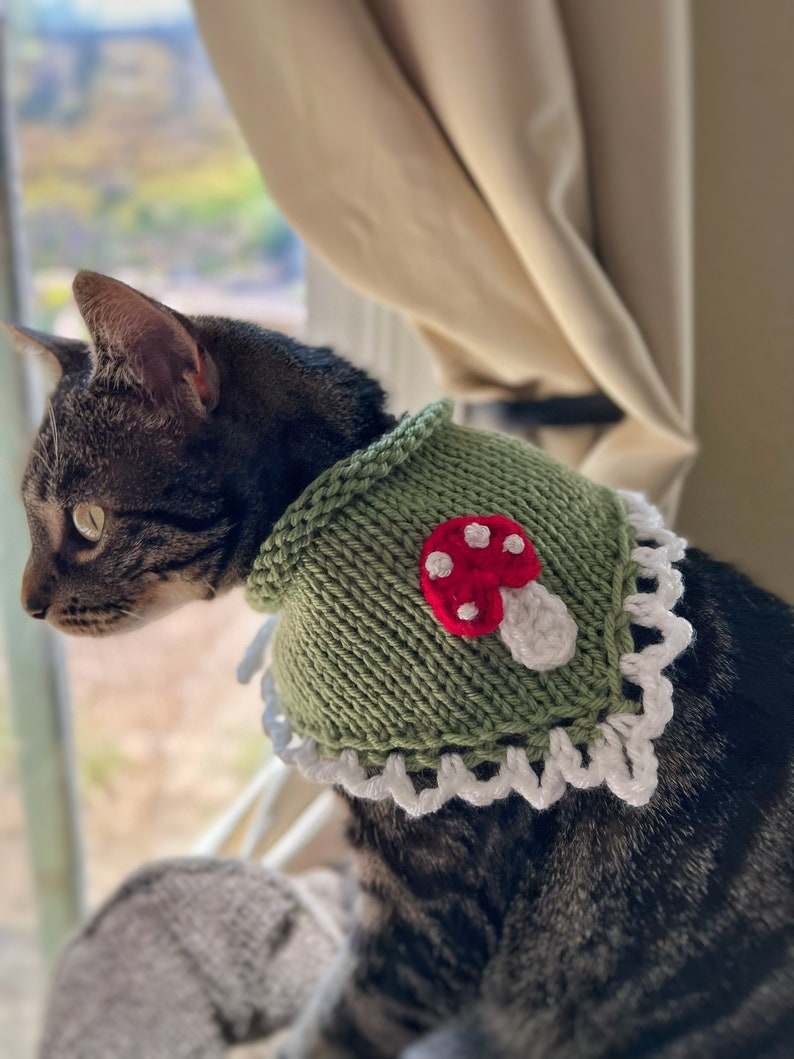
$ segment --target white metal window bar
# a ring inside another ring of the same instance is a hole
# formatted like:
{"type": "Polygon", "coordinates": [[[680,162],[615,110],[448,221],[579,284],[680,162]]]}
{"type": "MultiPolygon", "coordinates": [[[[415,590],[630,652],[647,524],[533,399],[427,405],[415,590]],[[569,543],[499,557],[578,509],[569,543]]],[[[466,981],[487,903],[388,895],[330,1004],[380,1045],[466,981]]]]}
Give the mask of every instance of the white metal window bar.
{"type": "MultiPolygon", "coordinates": [[[[51,962],[65,937],[81,919],[84,907],[81,847],[69,709],[61,645],[50,629],[25,618],[20,610],[19,587],[28,549],[28,533],[18,492],[19,480],[31,436],[35,401],[30,375],[15,356],[4,333],[0,338],[0,508],[3,517],[0,535],[0,587],[11,703],[42,952],[46,962],[51,962]]],[[[24,322],[27,315],[21,233],[14,128],[10,97],[8,10],[4,0],[0,0],[0,319],[24,322]]]]}

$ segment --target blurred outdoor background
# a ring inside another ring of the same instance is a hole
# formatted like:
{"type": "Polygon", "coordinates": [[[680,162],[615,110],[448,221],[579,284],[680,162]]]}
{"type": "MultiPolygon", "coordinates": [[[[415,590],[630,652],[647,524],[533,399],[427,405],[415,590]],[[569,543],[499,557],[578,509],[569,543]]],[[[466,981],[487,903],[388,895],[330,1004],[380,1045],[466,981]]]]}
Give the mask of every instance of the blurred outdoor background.
{"type": "MultiPolygon", "coordinates": [[[[242,142],[197,35],[188,4],[180,0],[29,0],[12,8],[13,95],[20,159],[25,250],[32,280],[31,325],[67,336],[82,333],[70,290],[74,271],[80,266],[112,274],[183,311],[229,314],[300,334],[304,317],[302,246],[273,205],[242,142]]],[[[143,861],[188,852],[200,835],[245,786],[265,755],[256,691],[236,685],[234,667],[261,620],[235,594],[211,605],[197,604],[139,632],[106,641],[66,642],[85,844],[88,899],[92,907],[143,861]]],[[[18,1059],[32,1055],[43,985],[4,670],[0,690],[0,1036],[0,1054],[18,1059]]]]}
{"type": "Polygon", "coordinates": [[[17,116],[22,163],[22,183],[28,251],[35,283],[34,308],[37,326],[55,330],[75,327],[70,292],[74,264],[122,277],[154,294],[211,312],[215,306],[292,330],[300,329],[303,312],[301,245],[264,191],[256,166],[246,151],[201,44],[186,0],[35,0],[17,8],[14,47],[17,116]]]}

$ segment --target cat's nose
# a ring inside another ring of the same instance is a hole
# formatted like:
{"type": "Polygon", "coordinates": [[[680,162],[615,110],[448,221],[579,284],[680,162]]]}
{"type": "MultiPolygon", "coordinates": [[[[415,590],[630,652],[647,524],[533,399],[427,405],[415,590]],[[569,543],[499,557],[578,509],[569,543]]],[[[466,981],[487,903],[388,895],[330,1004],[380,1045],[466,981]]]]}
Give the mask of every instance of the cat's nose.
{"type": "Polygon", "coordinates": [[[32,562],[29,562],[24,572],[22,584],[21,601],[24,608],[29,615],[37,619],[45,619],[51,604],[51,598],[39,580],[33,568],[32,562]]]}
{"type": "Polygon", "coordinates": [[[46,619],[50,603],[35,595],[23,597],[22,603],[25,609],[30,616],[37,619],[46,619]]]}

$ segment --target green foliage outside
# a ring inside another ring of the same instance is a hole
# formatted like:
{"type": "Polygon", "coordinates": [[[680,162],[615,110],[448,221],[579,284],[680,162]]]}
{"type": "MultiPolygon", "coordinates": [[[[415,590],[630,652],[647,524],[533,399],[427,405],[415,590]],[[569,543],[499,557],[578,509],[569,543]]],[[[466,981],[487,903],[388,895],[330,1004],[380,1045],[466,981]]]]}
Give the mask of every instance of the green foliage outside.
{"type": "MultiPolygon", "coordinates": [[[[33,273],[86,267],[113,273],[139,269],[181,279],[198,276],[229,281],[239,277],[269,285],[296,280],[299,254],[295,239],[266,192],[256,168],[247,152],[192,27],[188,23],[175,34],[89,35],[62,38],[26,36],[19,53],[17,101],[25,225],[33,273]]],[[[54,275],[46,286],[44,310],[56,311],[69,292],[54,275]]]]}

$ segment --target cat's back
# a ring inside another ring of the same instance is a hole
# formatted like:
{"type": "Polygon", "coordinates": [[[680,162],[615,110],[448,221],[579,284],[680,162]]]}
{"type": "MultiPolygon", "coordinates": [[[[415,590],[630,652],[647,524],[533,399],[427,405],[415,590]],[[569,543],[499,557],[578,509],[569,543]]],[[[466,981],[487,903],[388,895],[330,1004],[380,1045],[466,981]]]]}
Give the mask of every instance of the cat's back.
{"type": "Polygon", "coordinates": [[[670,673],[675,687],[675,717],[657,743],[660,785],[650,804],[637,810],[620,804],[606,792],[574,793],[550,811],[547,838],[536,850],[544,869],[530,871],[506,918],[501,947],[485,978],[485,998],[476,1020],[478,1034],[486,1027],[492,1056],[651,1056],[669,1059],[781,1056],[790,1054],[794,1034],[794,611],[729,567],[693,549],[681,567],[687,589],[679,611],[694,625],[695,642],[670,673]]]}

